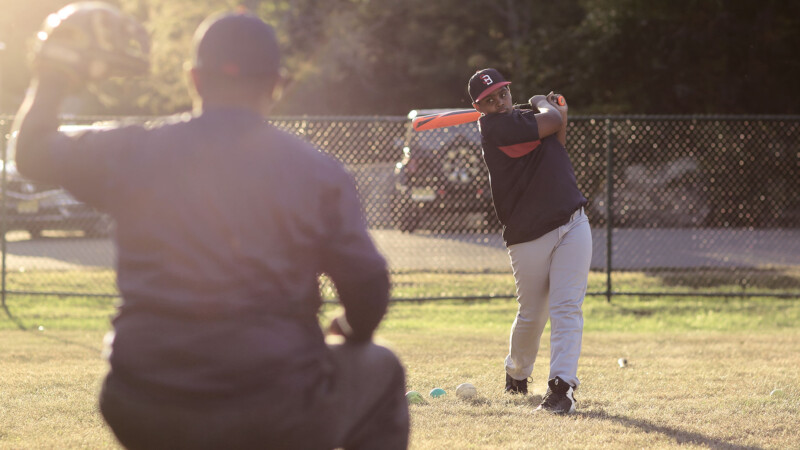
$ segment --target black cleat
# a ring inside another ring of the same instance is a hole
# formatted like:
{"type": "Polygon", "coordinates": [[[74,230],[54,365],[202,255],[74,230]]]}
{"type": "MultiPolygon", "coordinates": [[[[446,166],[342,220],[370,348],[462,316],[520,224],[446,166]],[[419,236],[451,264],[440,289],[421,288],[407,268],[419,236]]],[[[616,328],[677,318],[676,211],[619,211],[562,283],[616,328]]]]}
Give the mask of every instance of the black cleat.
{"type": "Polygon", "coordinates": [[[574,397],[574,388],[558,376],[548,381],[548,388],[542,402],[535,411],[544,411],[555,414],[560,414],[571,413],[575,411],[576,401],[574,397]]]}
{"type": "Polygon", "coordinates": [[[513,378],[506,372],[506,379],[505,392],[512,394],[522,394],[524,395],[528,393],[527,384],[528,386],[528,379],[521,380],[517,380],[513,378]]]}

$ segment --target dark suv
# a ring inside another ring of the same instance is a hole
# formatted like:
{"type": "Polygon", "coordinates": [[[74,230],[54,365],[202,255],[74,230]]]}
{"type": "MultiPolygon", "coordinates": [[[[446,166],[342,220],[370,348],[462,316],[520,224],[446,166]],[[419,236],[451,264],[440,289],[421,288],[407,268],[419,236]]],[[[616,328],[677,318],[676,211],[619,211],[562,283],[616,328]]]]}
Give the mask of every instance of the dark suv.
{"type": "MultiPolygon", "coordinates": [[[[5,184],[0,183],[0,196],[4,197],[3,219],[6,231],[25,230],[34,238],[39,238],[44,230],[80,230],[88,237],[106,237],[111,233],[113,222],[109,217],[80,202],[59,186],[36,183],[20,175],[16,168],[15,159],[15,137],[13,134],[8,142],[6,156],[5,168],[0,160],[0,169],[5,169],[5,184]]],[[[60,129],[67,133],[77,133],[94,127],[87,125],[65,125],[60,129]]],[[[103,128],[101,125],[93,128],[103,128]]]]}
{"type": "Polygon", "coordinates": [[[488,177],[481,155],[480,135],[476,123],[423,131],[414,131],[410,121],[417,116],[437,113],[448,110],[414,110],[409,113],[404,143],[402,160],[397,163],[394,170],[396,182],[392,200],[392,208],[395,224],[400,230],[409,232],[422,228],[439,231],[495,230],[498,226],[493,207],[488,177]]]}

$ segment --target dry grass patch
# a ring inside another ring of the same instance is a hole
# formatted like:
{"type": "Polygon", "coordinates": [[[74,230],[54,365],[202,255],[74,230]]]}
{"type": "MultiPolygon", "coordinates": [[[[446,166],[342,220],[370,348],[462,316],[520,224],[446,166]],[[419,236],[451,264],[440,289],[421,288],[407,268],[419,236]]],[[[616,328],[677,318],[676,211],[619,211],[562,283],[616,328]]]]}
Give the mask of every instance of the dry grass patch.
{"type": "Polygon", "coordinates": [[[449,394],[439,399],[428,398],[428,404],[411,406],[413,425],[412,448],[422,449],[627,448],[800,448],[797,430],[800,411],[800,376],[795,368],[800,366],[800,333],[735,334],[712,332],[700,332],[688,334],[646,334],[586,333],[579,375],[583,383],[577,393],[579,413],[564,417],[533,413],[546,387],[549,347],[544,343],[532,377],[531,395],[524,397],[509,396],[502,392],[504,376],[502,366],[507,344],[505,336],[485,336],[483,345],[476,345],[464,336],[454,336],[451,342],[421,346],[419,338],[388,336],[408,367],[408,388],[427,394],[434,387],[444,388],[449,394]],[[473,403],[460,400],[454,396],[455,387],[464,381],[477,385],[479,396],[473,403]],[[616,362],[621,356],[629,359],[628,367],[620,368],[616,362]],[[770,394],[774,389],[781,389],[782,393],[770,394]]]}
{"type": "MultiPolygon", "coordinates": [[[[579,375],[583,383],[578,391],[579,413],[564,417],[533,414],[546,386],[549,358],[549,336],[546,330],[528,397],[504,395],[503,359],[507,353],[508,333],[515,310],[514,301],[468,302],[445,302],[393,305],[376,338],[395,349],[407,369],[407,389],[427,393],[438,386],[449,394],[412,407],[411,449],[650,448],[800,448],[800,376],[796,368],[800,366],[800,305],[795,301],[779,299],[737,300],[701,299],[676,300],[627,298],[610,304],[593,299],[584,305],[586,324],[579,375]],[[460,401],[453,394],[458,383],[473,382],[480,396],[473,402],[460,401]],[[625,357],[629,363],[625,368],[618,367],[617,360],[625,357]]],[[[102,336],[107,328],[111,304],[64,299],[54,303],[39,298],[10,301],[13,318],[0,321],[0,449],[78,448],[119,449],[97,410],[97,393],[107,366],[100,356],[102,336]]],[[[326,324],[335,308],[326,308],[320,319],[326,324]]]]}
{"type": "Polygon", "coordinates": [[[113,435],[104,425],[97,407],[97,396],[106,365],[101,356],[102,332],[48,331],[0,331],[0,339],[4,343],[0,348],[0,449],[70,448],[117,448],[113,435]]]}

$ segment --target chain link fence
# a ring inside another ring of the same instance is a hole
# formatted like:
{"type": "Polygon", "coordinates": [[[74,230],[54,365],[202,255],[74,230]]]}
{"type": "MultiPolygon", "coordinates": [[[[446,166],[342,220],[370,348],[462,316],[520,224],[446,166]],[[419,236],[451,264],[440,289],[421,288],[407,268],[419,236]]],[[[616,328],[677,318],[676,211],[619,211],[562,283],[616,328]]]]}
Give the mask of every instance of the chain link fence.
{"type": "MultiPolygon", "coordinates": [[[[593,228],[593,278],[588,295],[687,295],[800,297],[800,117],[583,116],[570,118],[567,146],[580,187],[590,202],[586,210],[593,228]]],[[[388,261],[395,281],[396,300],[514,297],[513,277],[491,201],[488,176],[482,162],[477,126],[473,124],[414,133],[405,117],[284,117],[271,120],[276,126],[301,136],[341,160],[354,175],[372,235],[388,261]],[[432,276],[441,276],[455,287],[434,295],[414,289],[432,276]],[[470,284],[478,276],[498,275],[501,283],[470,284]]],[[[30,182],[17,173],[7,144],[12,117],[0,117],[3,147],[2,194],[2,295],[48,295],[117,296],[113,273],[114,251],[110,238],[114,226],[106,216],[78,202],[61,189],[30,182]]],[[[93,123],[90,117],[72,123],[93,123]]],[[[335,296],[326,282],[322,288],[335,296]]]]}

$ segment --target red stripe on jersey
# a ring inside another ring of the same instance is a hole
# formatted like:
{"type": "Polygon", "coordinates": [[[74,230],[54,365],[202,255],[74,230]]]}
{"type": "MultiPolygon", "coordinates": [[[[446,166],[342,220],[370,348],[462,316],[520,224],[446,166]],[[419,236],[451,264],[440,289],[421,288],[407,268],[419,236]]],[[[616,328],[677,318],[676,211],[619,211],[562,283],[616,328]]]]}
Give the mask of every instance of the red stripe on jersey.
{"type": "Polygon", "coordinates": [[[499,146],[498,148],[502,151],[508,156],[512,158],[518,158],[523,156],[531,152],[541,144],[541,140],[537,140],[506,146],[499,146]]]}

